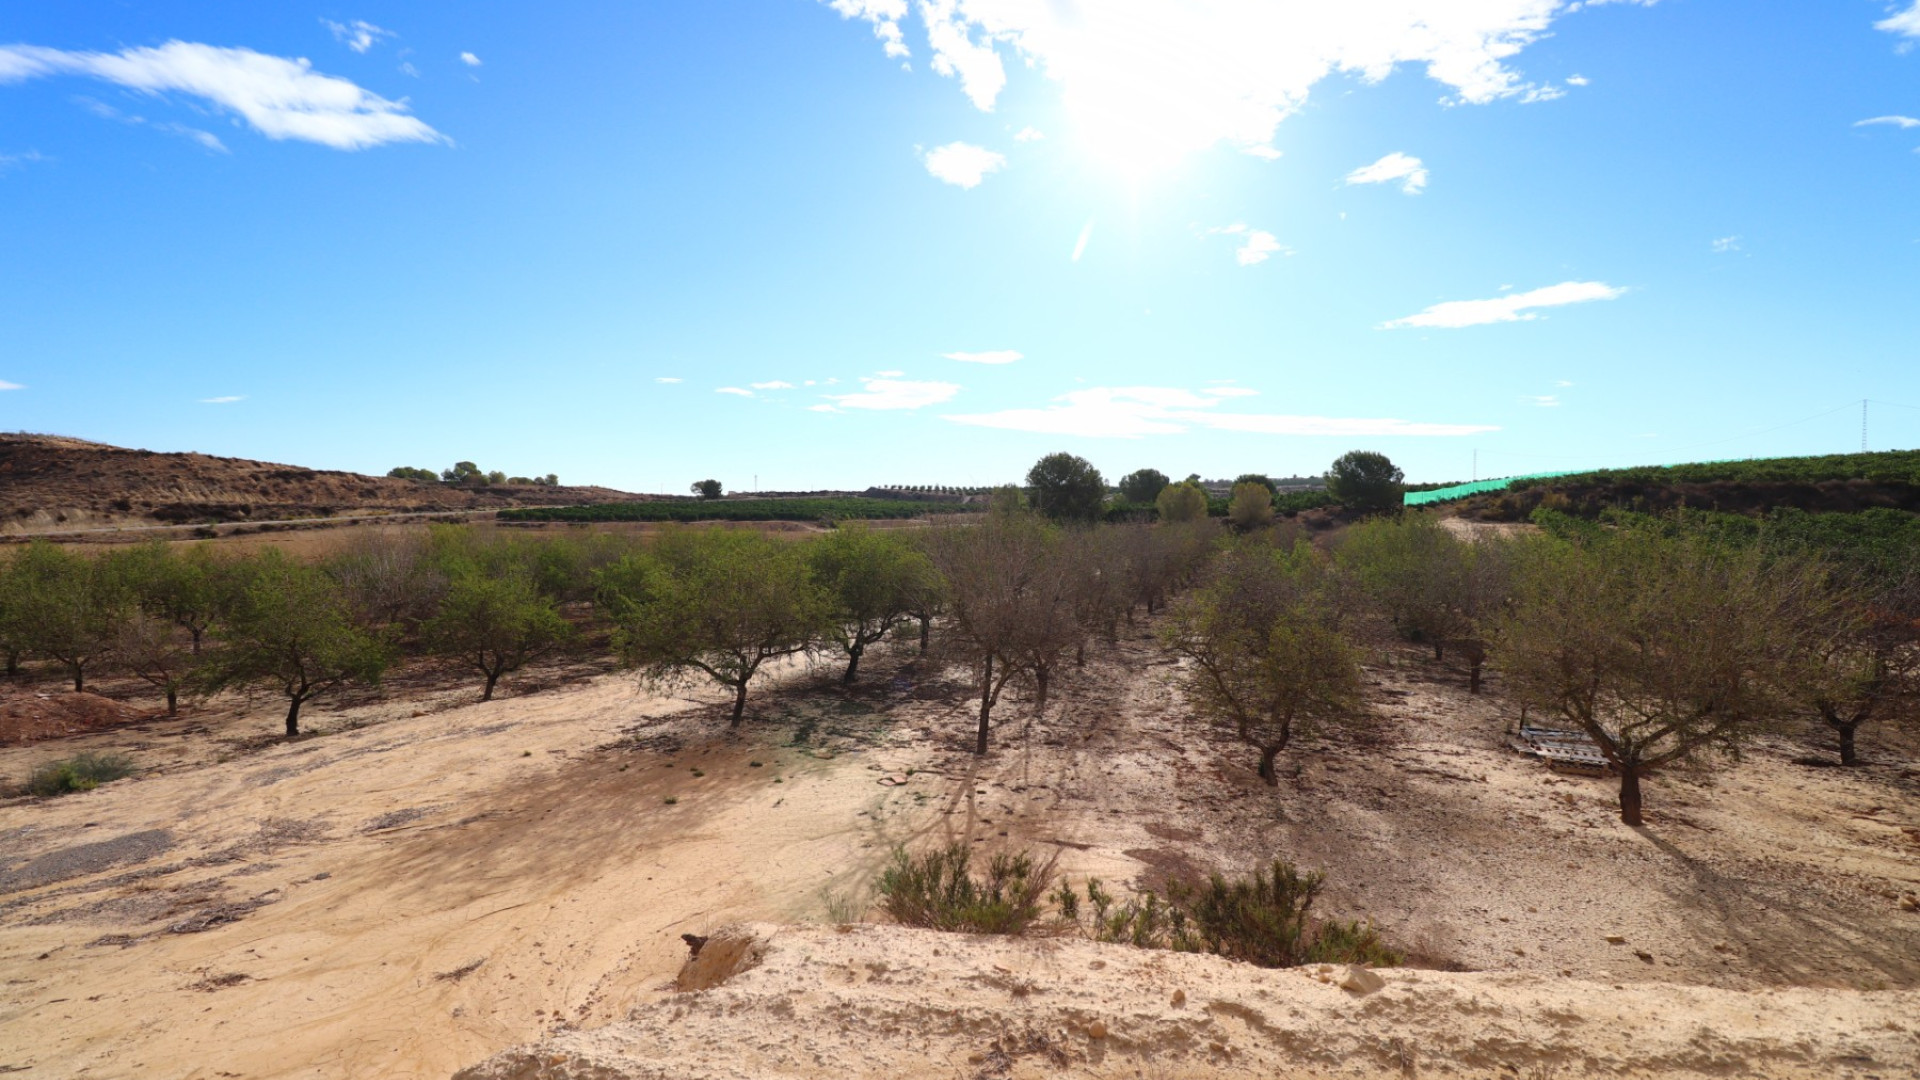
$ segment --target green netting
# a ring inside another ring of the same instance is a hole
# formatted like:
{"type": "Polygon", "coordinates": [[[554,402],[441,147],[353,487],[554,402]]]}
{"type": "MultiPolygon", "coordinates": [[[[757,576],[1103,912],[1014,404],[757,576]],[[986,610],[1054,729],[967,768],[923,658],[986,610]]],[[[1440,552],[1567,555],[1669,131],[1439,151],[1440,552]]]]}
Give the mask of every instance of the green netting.
{"type": "Polygon", "coordinates": [[[1572,475],[1591,470],[1571,470],[1520,475],[1474,482],[1419,492],[1409,492],[1404,495],[1404,505],[1411,506],[1425,505],[1450,501],[1482,493],[1505,490],[1516,480],[1541,479],[1572,475]]]}

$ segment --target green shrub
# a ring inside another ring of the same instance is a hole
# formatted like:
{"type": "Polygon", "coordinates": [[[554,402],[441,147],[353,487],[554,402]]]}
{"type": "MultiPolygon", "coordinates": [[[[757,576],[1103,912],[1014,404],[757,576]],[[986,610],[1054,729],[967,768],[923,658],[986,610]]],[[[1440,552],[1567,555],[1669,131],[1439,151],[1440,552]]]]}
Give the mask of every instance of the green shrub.
{"type": "Polygon", "coordinates": [[[1248,877],[1231,879],[1216,873],[1203,882],[1172,880],[1160,891],[1150,890],[1120,905],[1095,878],[1086,882],[1085,921],[1080,897],[1064,882],[1051,896],[1065,920],[1078,924],[1096,941],[1188,952],[1204,952],[1267,967],[1287,967],[1310,963],[1355,963],[1396,967],[1404,958],[1389,947],[1370,924],[1335,920],[1315,924],[1310,918],[1311,905],[1324,883],[1324,874],[1314,871],[1303,872],[1277,858],[1269,867],[1257,867],[1248,877]]]}
{"type": "Polygon", "coordinates": [[[97,754],[88,752],[44,765],[33,773],[27,784],[29,794],[46,797],[93,789],[101,784],[126,777],[135,771],[132,760],[123,754],[97,754]]]}
{"type": "Polygon", "coordinates": [[[896,848],[891,865],[881,873],[878,886],[883,910],[896,921],[904,925],[973,933],[1022,934],[1041,916],[1041,901],[1053,877],[1053,861],[1037,865],[1027,852],[995,854],[990,860],[984,877],[977,877],[970,871],[971,851],[966,843],[954,843],[916,857],[896,848]]]}

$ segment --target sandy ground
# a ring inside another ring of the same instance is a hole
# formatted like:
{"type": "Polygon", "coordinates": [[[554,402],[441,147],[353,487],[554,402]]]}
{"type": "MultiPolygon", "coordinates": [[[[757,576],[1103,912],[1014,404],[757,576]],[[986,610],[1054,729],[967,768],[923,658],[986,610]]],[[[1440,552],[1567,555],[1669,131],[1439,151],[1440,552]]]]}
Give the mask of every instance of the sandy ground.
{"type": "Polygon", "coordinates": [[[1347,970],[1327,965],[1272,972],[1205,956],[1159,953],[1077,940],[973,937],[878,926],[784,928],[740,927],[758,961],[715,987],[641,1010],[627,1023],[563,1035],[495,1056],[455,1080],[746,1080],[789,1077],[1130,1078],[1520,1077],[1813,1078],[1821,1079],[1920,1076],[1920,991],[1836,995],[1818,991],[1739,992],[1647,983],[1625,990],[1573,979],[1545,982],[1534,976],[1386,971],[1378,989],[1346,988],[1347,970]]]}
{"type": "MultiPolygon", "coordinates": [[[[1920,884],[1920,780],[1911,747],[1868,736],[1861,770],[1800,766],[1798,743],[1765,746],[1732,771],[1655,780],[1644,830],[1618,825],[1606,780],[1560,777],[1504,748],[1499,695],[1469,699],[1456,672],[1406,652],[1371,670],[1383,730],[1366,740],[1301,747],[1277,791],[1254,778],[1248,752],[1191,723],[1174,686],[1176,670],[1139,630],[1068,676],[1046,718],[1009,699],[985,760],[968,754],[970,702],[961,676],[906,657],[877,661],[854,689],[796,670],[756,698],[755,721],[730,734],[705,695],[652,696],[621,674],[542,673],[521,682],[542,691],[477,705],[473,686],[396,680],[391,693],[309,718],[319,737],[283,743],[269,701],[0,753],[0,774],[79,749],[123,749],[148,768],[140,777],[56,800],[0,803],[0,1066],[36,1076],[301,1077],[444,1076],[521,1043],[690,1008],[666,988],[686,952],[678,937],[745,919],[791,924],[857,915],[891,846],[956,840],[1057,852],[1066,875],[1130,886],[1173,872],[1237,868],[1276,854],[1329,871],[1326,913],[1370,918],[1430,969],[1415,981],[1438,996],[1495,996],[1519,1019],[1531,999],[1578,1014],[1553,1036],[1604,1059],[1608,1008],[1635,1024],[1693,1007],[1762,1013],[1742,1052],[1762,1061],[1754,1040],[1791,1044],[1800,1014],[1736,995],[1812,986],[1827,995],[1790,999],[1831,1013],[1835,1040],[1879,1017],[1885,993],[1920,986],[1920,916],[1899,906],[1920,884]]],[[[900,964],[923,940],[881,938],[861,964],[900,964]]],[[[1886,1032],[1865,1038],[1863,1077],[1890,1062],[1886,1032]]],[[[1215,962],[1122,951],[1128,964],[1215,962]]],[[[926,975],[913,994],[972,993],[926,975]]],[[[725,1043],[699,1051],[721,1064],[725,1043]]]]}

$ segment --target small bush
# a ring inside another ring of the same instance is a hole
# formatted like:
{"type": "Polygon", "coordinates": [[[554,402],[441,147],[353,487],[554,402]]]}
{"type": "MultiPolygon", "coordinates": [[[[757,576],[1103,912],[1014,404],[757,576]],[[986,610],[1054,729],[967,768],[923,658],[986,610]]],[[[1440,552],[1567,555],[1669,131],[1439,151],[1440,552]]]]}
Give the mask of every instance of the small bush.
{"type": "Polygon", "coordinates": [[[891,865],[880,876],[881,907],[899,924],[943,930],[995,934],[1021,934],[1041,916],[1041,902],[1053,877],[1053,861],[1037,865],[1027,852],[995,854],[990,860],[984,877],[977,877],[970,871],[971,851],[965,843],[957,843],[916,857],[896,848],[891,865]]]}
{"type": "Polygon", "coordinates": [[[1203,882],[1170,881],[1161,892],[1150,891],[1119,905],[1096,878],[1086,882],[1085,921],[1080,897],[1064,883],[1051,895],[1065,920],[1078,924],[1095,940],[1188,952],[1204,952],[1267,967],[1286,967],[1309,963],[1355,963],[1396,967],[1404,958],[1388,947],[1371,925],[1347,921],[1311,922],[1310,909],[1325,880],[1319,871],[1302,872],[1280,859],[1265,868],[1258,867],[1246,878],[1229,879],[1216,873],[1203,882]]]}
{"type": "Polygon", "coordinates": [[[45,797],[92,789],[104,783],[126,777],[135,771],[132,760],[125,755],[82,753],[70,758],[50,763],[33,772],[26,787],[30,794],[45,797]]]}

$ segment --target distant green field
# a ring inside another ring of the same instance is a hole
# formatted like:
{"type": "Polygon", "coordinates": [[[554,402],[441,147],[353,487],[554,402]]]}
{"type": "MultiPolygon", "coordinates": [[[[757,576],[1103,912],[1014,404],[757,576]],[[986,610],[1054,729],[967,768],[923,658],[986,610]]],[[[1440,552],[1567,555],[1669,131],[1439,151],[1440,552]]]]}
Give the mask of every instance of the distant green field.
{"type": "Polygon", "coordinates": [[[616,522],[781,521],[909,519],[934,514],[977,512],[980,508],[954,503],[849,497],[616,503],[569,507],[502,510],[497,517],[507,521],[616,522]]]}
{"type": "MultiPolygon", "coordinates": [[[[1552,487],[1567,487],[1587,484],[1756,483],[1816,483],[1842,481],[1864,481],[1876,483],[1920,484],[1920,449],[1801,457],[1739,460],[1596,470],[1591,472],[1566,474],[1551,478],[1552,487]]],[[[1526,480],[1514,483],[1516,489],[1530,486],[1526,480]]]]}

